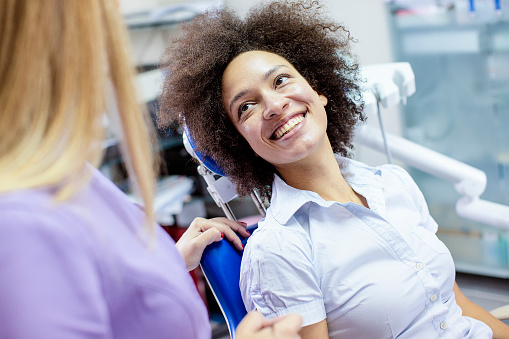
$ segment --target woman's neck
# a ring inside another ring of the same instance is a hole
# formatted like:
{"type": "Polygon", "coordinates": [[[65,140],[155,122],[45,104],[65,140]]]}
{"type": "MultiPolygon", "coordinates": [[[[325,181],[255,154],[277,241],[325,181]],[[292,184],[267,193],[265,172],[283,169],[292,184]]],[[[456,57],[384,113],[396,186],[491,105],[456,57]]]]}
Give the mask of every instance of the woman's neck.
{"type": "Polygon", "coordinates": [[[349,185],[344,178],[338,163],[335,157],[330,143],[327,141],[326,146],[311,156],[301,161],[282,168],[277,168],[279,173],[284,181],[289,185],[298,189],[312,191],[320,195],[324,200],[331,201],[337,201],[342,203],[349,202],[354,202],[367,207],[365,198],[356,193],[349,185]]]}

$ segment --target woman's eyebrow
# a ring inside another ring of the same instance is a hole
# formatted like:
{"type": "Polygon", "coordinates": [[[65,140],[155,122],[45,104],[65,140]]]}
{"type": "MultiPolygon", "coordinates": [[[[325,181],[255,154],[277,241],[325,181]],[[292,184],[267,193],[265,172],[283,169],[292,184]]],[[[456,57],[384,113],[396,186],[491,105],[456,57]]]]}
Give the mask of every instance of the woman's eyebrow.
{"type": "Polygon", "coordinates": [[[267,80],[271,75],[279,69],[283,67],[288,67],[285,65],[276,65],[267,71],[264,75],[263,80],[267,80]]]}

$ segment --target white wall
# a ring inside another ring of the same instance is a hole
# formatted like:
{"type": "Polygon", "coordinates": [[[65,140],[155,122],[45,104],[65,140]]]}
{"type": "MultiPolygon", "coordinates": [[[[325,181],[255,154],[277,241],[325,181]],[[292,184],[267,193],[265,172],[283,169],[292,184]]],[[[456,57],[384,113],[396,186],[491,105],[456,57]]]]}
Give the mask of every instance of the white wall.
{"type": "MultiPolygon", "coordinates": [[[[322,0],[322,2],[329,11],[332,18],[343,24],[349,29],[353,36],[358,42],[353,46],[354,52],[359,56],[361,64],[366,65],[392,61],[392,53],[391,53],[387,14],[384,5],[383,0],[322,0]]],[[[120,0],[120,8],[123,14],[154,9],[155,7],[185,2],[195,2],[197,1],[175,0],[120,0]]],[[[225,5],[235,9],[242,15],[246,13],[252,5],[263,2],[268,0],[254,0],[250,1],[242,0],[224,0],[225,5]]],[[[142,41],[140,45],[154,44],[161,44],[161,42],[142,41]]],[[[153,59],[160,56],[155,53],[149,53],[153,59]]],[[[150,39],[150,30],[145,30],[145,31],[150,39]]],[[[154,34],[161,33],[155,30],[154,34]]],[[[135,55],[139,54],[136,50],[135,55]]],[[[134,33],[142,33],[138,31],[134,33]]]]}
{"type": "MultiPolygon", "coordinates": [[[[345,25],[350,31],[358,43],[354,45],[354,53],[359,56],[361,64],[366,65],[376,63],[389,62],[393,61],[390,45],[388,22],[385,6],[382,0],[321,0],[333,19],[345,25]]],[[[250,1],[242,0],[224,0],[227,6],[235,9],[244,16],[252,5],[269,1],[267,0],[254,0],[250,1]]]]}

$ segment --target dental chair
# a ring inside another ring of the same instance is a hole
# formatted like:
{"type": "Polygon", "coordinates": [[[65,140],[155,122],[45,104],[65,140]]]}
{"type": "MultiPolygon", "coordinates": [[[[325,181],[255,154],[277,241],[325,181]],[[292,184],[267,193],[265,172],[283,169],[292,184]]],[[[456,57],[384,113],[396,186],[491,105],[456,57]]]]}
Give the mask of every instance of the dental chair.
{"type": "MultiPolygon", "coordinates": [[[[378,115],[380,130],[367,125],[361,126],[356,132],[354,142],[385,153],[389,163],[394,159],[399,160],[413,167],[453,183],[456,190],[461,196],[456,205],[456,211],[459,216],[509,230],[509,207],[478,198],[485,191],[487,178],[484,172],[403,138],[385,133],[379,107],[388,108],[406,102],[406,98],[415,93],[415,77],[409,64],[402,62],[370,66],[363,69],[363,77],[367,79],[363,93],[364,111],[367,116],[378,115]]],[[[206,278],[226,320],[231,337],[235,339],[235,331],[239,323],[247,313],[242,300],[239,287],[240,266],[242,258],[242,252],[236,249],[226,238],[221,241],[211,244],[205,249],[201,262],[202,269],[206,278]]],[[[201,154],[194,146],[193,141],[186,130],[183,136],[185,148],[199,162],[198,171],[208,185],[207,189],[214,200],[230,220],[237,220],[228,204],[232,200],[237,196],[234,186],[214,160],[201,154]]],[[[491,313],[499,319],[509,319],[509,305],[494,309],[491,313]]],[[[265,216],[265,207],[258,195],[254,192],[251,196],[261,215],[265,216]]],[[[257,228],[256,224],[247,228],[251,233],[257,228]]],[[[248,240],[241,237],[243,244],[248,240]]]]}
{"type": "MultiPolygon", "coordinates": [[[[201,268],[206,279],[226,321],[231,338],[234,339],[237,326],[247,313],[241,295],[239,287],[240,267],[243,253],[236,248],[230,241],[224,239],[219,242],[215,242],[205,248],[200,264],[201,268]]],[[[204,179],[207,184],[207,190],[218,206],[230,220],[237,220],[228,203],[237,196],[233,185],[213,159],[205,156],[196,150],[193,140],[187,131],[183,135],[184,145],[189,154],[199,161],[198,172],[204,179]]],[[[265,217],[265,208],[259,196],[254,192],[251,196],[260,214],[265,217]]],[[[256,223],[247,227],[248,232],[252,233],[258,228],[256,223]]],[[[239,235],[244,247],[247,243],[247,239],[239,235]]]]}

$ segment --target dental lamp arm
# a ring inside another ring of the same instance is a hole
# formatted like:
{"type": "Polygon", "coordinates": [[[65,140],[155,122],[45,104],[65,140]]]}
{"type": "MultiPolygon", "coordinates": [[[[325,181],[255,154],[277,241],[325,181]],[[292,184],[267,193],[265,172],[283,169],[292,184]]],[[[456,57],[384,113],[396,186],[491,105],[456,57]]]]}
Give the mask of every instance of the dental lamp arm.
{"type": "MultiPolygon", "coordinates": [[[[485,190],[487,179],[484,172],[475,168],[403,138],[385,133],[385,140],[379,130],[365,124],[356,131],[356,142],[381,152],[386,152],[404,163],[445,180],[452,182],[457,192],[462,196],[456,203],[456,211],[459,216],[504,229],[509,229],[509,206],[483,200],[479,198],[485,190]]],[[[365,114],[371,116],[378,114],[380,105],[386,108],[398,105],[401,101],[406,104],[406,98],[415,92],[415,77],[409,63],[400,62],[388,64],[371,65],[362,69],[362,74],[367,79],[364,92],[365,114]]]]}
{"type": "MultiPolygon", "coordinates": [[[[499,204],[479,199],[480,195],[485,191],[487,179],[484,172],[475,168],[403,138],[390,134],[386,134],[387,143],[394,158],[422,171],[445,180],[452,182],[457,192],[462,196],[456,204],[456,211],[459,216],[501,228],[509,229],[509,206],[499,204]]],[[[378,130],[365,124],[356,131],[356,141],[360,144],[382,152],[384,151],[384,143],[378,130]]]]}
{"type": "MultiPolygon", "coordinates": [[[[387,133],[387,142],[393,156],[397,159],[411,166],[430,174],[453,183],[457,192],[462,195],[470,197],[478,197],[483,193],[486,187],[486,176],[484,172],[475,168],[408,140],[404,138],[387,133]]],[[[380,132],[375,128],[368,125],[362,125],[356,132],[356,141],[363,145],[382,152],[384,151],[384,144],[380,132]]]]}

